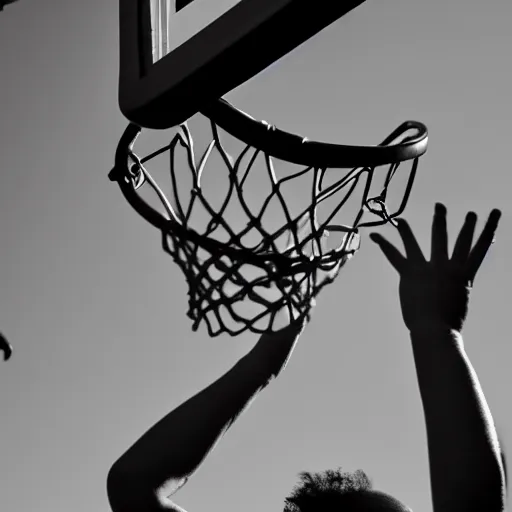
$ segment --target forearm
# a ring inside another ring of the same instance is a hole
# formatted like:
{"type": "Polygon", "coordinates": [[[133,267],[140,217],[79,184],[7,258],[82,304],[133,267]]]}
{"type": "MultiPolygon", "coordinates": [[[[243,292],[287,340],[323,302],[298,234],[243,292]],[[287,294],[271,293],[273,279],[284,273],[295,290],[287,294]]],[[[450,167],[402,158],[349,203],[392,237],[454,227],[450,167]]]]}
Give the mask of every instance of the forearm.
{"type": "Polygon", "coordinates": [[[171,412],[141,437],[115,464],[113,470],[129,475],[140,475],[146,485],[152,489],[162,488],[165,484],[164,491],[172,492],[173,483],[182,483],[194,473],[217,442],[258,394],[283,368],[300,334],[300,330],[290,328],[278,335],[263,335],[255,347],[230,370],[216,381],[171,412]]]}
{"type": "Polygon", "coordinates": [[[476,374],[465,352],[461,335],[448,329],[434,328],[412,333],[411,337],[420,391],[426,423],[434,511],[463,510],[501,510],[498,500],[503,500],[504,478],[497,435],[492,416],[476,374]],[[473,502],[466,508],[461,506],[461,495],[456,491],[465,488],[463,496],[471,496],[473,502]],[[485,498],[483,508],[478,508],[478,500],[485,498]]]}

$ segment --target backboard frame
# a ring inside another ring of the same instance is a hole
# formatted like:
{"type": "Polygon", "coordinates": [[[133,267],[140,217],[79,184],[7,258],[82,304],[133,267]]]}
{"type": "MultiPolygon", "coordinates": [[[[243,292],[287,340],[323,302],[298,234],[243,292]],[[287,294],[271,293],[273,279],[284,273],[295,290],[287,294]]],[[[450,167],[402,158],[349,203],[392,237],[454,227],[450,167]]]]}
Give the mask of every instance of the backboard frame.
{"type": "Polygon", "coordinates": [[[132,122],[144,128],[166,129],[184,122],[206,106],[251,78],[356,7],[366,0],[318,0],[314,2],[302,0],[242,0],[202,30],[157,62],[153,63],[150,0],[120,0],[119,7],[120,39],[119,105],[121,112],[132,122]]]}

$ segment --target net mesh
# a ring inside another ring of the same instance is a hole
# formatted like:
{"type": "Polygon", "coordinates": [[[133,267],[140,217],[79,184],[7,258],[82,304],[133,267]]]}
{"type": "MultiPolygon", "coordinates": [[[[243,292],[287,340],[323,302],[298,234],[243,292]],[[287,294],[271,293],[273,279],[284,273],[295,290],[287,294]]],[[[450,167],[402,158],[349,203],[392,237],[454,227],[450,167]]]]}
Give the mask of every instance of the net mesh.
{"type": "MultiPolygon", "coordinates": [[[[169,143],[144,157],[139,157],[132,147],[140,129],[132,128],[135,135],[125,146],[121,165],[117,163],[109,178],[118,182],[125,196],[134,208],[162,232],[162,247],[180,267],[188,283],[188,315],[193,321],[193,330],[197,330],[203,321],[211,337],[224,333],[234,336],[248,330],[259,333],[279,330],[290,323],[309,317],[315,298],[326,285],[333,282],[344,264],[356,253],[360,244],[360,228],[394,222],[406,206],[416,173],[418,158],[413,159],[402,199],[396,211],[390,213],[386,204],[389,186],[401,163],[393,163],[378,171],[385,173],[382,188],[376,196],[369,193],[376,168],[335,169],[339,178],[327,183],[326,176],[330,170],[325,168],[304,167],[281,178],[276,175],[273,158],[256,148],[245,145],[236,158],[231,157],[223,145],[217,125],[210,121],[212,137],[201,157],[196,161],[192,136],[187,125],[181,125],[169,143]],[[202,186],[202,177],[214,151],[219,155],[228,175],[228,190],[220,208],[208,200],[202,186]],[[305,208],[293,214],[282,192],[285,183],[305,176],[310,178],[310,200],[305,208]],[[259,173],[258,178],[269,181],[270,192],[256,211],[247,204],[252,191],[247,182],[257,160],[265,163],[265,178],[259,173]],[[192,178],[189,205],[183,204],[178,193],[177,148],[186,153],[186,162],[192,178]],[[148,168],[152,161],[164,153],[168,158],[171,193],[166,195],[148,168]],[[363,190],[352,225],[334,222],[336,215],[344,206],[362,181],[363,190]],[[279,205],[285,223],[271,230],[263,221],[272,203],[279,205]],[[227,220],[226,211],[233,200],[237,200],[244,227],[236,228],[227,220]],[[139,191],[148,186],[155,194],[165,215],[161,216],[142,199],[139,191]],[[192,214],[199,205],[208,213],[208,220],[201,231],[191,223],[192,214]],[[320,220],[318,213],[320,205],[332,197],[336,198],[328,214],[320,220]],[[247,242],[247,234],[256,232],[260,240],[255,245],[247,242]],[[339,242],[332,248],[327,240],[334,235],[339,242]],[[221,230],[228,238],[220,242],[215,235],[221,230]],[[371,214],[372,220],[363,223],[363,214],[371,214]]],[[[398,142],[387,140],[384,144],[393,144],[398,142]]],[[[400,142],[408,141],[403,136],[400,142]]]]}

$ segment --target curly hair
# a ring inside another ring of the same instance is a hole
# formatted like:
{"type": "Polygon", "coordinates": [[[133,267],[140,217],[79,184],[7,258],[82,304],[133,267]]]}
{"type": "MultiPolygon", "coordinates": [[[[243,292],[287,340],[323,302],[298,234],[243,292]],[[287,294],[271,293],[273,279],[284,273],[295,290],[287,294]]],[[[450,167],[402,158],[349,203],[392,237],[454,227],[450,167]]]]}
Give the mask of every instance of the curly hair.
{"type": "Polygon", "coordinates": [[[335,470],[330,469],[323,472],[311,473],[306,471],[299,473],[300,483],[295,486],[290,495],[285,500],[285,507],[284,512],[316,512],[319,510],[327,510],[332,507],[347,504],[347,498],[352,495],[373,491],[373,485],[370,479],[364,471],[359,469],[353,472],[344,472],[339,468],[335,470]]]}

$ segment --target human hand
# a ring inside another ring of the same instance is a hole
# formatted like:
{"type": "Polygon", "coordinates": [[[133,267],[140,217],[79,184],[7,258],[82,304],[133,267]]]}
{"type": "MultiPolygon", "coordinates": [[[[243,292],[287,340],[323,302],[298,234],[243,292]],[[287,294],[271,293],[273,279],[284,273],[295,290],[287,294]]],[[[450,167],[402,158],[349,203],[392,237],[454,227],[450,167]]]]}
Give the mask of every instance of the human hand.
{"type": "Polygon", "coordinates": [[[4,353],[4,360],[6,361],[11,357],[12,353],[12,348],[11,346],[5,337],[0,333],[0,348],[4,353]]]}
{"type": "Polygon", "coordinates": [[[472,244],[477,218],[475,212],[469,212],[457,239],[451,259],[448,255],[448,240],[446,224],[446,207],[440,203],[436,204],[432,228],[431,260],[426,260],[408,223],[402,219],[398,220],[398,230],[405,246],[406,258],[402,255],[396,247],[379,234],[373,233],[369,236],[381,249],[388,260],[400,275],[399,295],[404,322],[410,331],[440,326],[453,330],[461,331],[468,312],[469,295],[477,272],[486,255],[495,235],[501,214],[496,208],[491,212],[482,233],[472,249],[472,244]]]}

